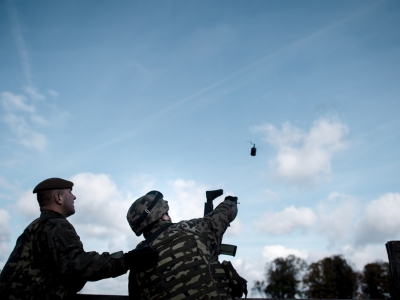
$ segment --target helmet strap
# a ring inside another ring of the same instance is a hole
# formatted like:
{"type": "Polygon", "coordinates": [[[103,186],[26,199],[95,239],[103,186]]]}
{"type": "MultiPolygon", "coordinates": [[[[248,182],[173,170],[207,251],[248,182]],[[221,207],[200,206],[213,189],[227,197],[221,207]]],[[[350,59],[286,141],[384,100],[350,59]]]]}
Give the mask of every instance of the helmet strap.
{"type": "Polygon", "coordinates": [[[156,196],[148,207],[144,210],[142,214],[139,218],[134,227],[137,228],[139,227],[144,220],[151,212],[151,211],[158,201],[163,197],[162,193],[159,192],[158,191],[156,196]]]}

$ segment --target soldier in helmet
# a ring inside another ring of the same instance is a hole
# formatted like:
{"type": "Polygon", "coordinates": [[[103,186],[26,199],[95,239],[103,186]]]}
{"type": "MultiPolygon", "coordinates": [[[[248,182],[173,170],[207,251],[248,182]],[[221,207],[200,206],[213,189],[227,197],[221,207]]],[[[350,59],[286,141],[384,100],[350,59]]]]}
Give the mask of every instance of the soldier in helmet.
{"type": "Polygon", "coordinates": [[[100,254],[96,252],[85,252],[81,241],[74,228],[66,219],[75,213],[74,202],[76,198],[72,193],[73,182],[58,178],[51,178],[43,181],[36,186],[32,193],[36,193],[42,215],[29,225],[17,240],[16,245],[0,275],[0,300],[11,299],[15,300],[22,299],[36,300],[69,299],[84,287],[86,281],[96,281],[101,279],[119,276],[126,273],[128,269],[144,269],[152,266],[157,263],[158,254],[155,250],[149,249],[134,250],[124,254],[122,251],[110,254],[106,252],[100,254]]]}
{"type": "Polygon", "coordinates": [[[129,299],[211,299],[215,298],[224,299],[232,299],[228,280],[223,269],[218,261],[218,256],[223,235],[229,225],[235,218],[237,214],[237,197],[229,196],[205,217],[177,223],[172,223],[171,219],[168,214],[169,208],[168,203],[159,191],[152,191],[134,202],[127,213],[127,221],[137,236],[143,235],[146,240],[140,243],[136,249],[148,246],[159,251],[159,259],[157,265],[146,270],[131,270],[129,277],[129,299]]]}

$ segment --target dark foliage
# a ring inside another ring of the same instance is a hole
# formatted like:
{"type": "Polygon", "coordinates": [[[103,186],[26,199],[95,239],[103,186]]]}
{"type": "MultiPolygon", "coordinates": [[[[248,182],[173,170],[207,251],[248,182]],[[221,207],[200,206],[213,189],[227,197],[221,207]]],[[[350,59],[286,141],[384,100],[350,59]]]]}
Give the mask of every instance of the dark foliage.
{"type": "Polygon", "coordinates": [[[303,279],[303,282],[306,288],[304,294],[309,298],[342,299],[350,299],[355,298],[358,286],[357,280],[359,275],[352,268],[341,256],[337,255],[337,256],[328,257],[310,265],[303,279]]]}
{"type": "Polygon", "coordinates": [[[385,262],[376,262],[374,263],[370,263],[364,266],[361,278],[360,277],[362,295],[368,299],[390,299],[390,277],[389,264],[385,262]]]}
{"type": "Polygon", "coordinates": [[[257,292],[263,296],[265,296],[265,281],[256,281],[253,288],[252,289],[251,288],[252,292],[257,292]]]}
{"type": "Polygon", "coordinates": [[[301,281],[300,276],[301,271],[306,268],[306,264],[304,260],[293,255],[290,255],[286,258],[277,258],[267,265],[266,281],[257,281],[254,286],[253,290],[263,293],[269,297],[274,298],[295,298],[296,295],[302,295],[299,286],[301,281]]]}

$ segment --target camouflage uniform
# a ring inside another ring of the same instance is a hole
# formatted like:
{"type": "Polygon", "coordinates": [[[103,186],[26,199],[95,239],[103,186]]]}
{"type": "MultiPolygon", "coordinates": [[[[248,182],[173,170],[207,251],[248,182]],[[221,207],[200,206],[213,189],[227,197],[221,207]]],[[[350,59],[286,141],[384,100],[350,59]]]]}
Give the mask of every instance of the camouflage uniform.
{"type": "Polygon", "coordinates": [[[34,220],[25,230],[18,239],[14,248],[0,276],[0,299],[28,299],[32,300],[41,299],[68,299],[82,289],[87,281],[94,281],[124,274],[127,270],[124,264],[123,252],[110,253],[85,252],[81,241],[74,228],[63,215],[53,211],[45,210],[38,219],[34,220]]]}
{"type": "MultiPolygon", "coordinates": [[[[218,256],[223,235],[229,225],[235,218],[237,214],[237,203],[226,199],[216,207],[213,211],[203,218],[194,219],[173,224],[161,233],[157,238],[150,242],[151,247],[159,251],[160,255],[157,267],[136,273],[131,271],[129,279],[129,291],[130,299],[205,299],[231,299],[229,284],[224,271],[218,261],[218,256]]],[[[149,237],[169,222],[158,222],[150,231],[145,233],[145,237],[149,237]]],[[[135,224],[132,222],[137,218],[130,209],[128,213],[128,221],[133,229],[135,224]]],[[[141,247],[146,241],[139,243],[137,249],[141,247]]]]}

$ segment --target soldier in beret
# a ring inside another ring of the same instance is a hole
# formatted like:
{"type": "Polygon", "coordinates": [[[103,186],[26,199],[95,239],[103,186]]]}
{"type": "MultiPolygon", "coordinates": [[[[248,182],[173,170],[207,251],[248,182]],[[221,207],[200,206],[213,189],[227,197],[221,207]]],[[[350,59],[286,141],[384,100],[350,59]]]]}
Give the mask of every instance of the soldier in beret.
{"type": "Polygon", "coordinates": [[[106,252],[100,254],[96,252],[85,252],[82,243],[73,226],[65,219],[75,213],[74,202],[76,198],[72,193],[73,182],[59,178],[51,178],[43,181],[34,188],[33,193],[37,193],[37,198],[42,214],[28,226],[17,240],[16,245],[0,275],[0,300],[10,300],[26,299],[35,300],[71,299],[84,286],[87,281],[95,281],[107,278],[120,276],[130,270],[141,270],[156,265],[158,258],[158,252],[149,248],[134,250],[124,254],[122,251],[110,254],[106,252]]]}

